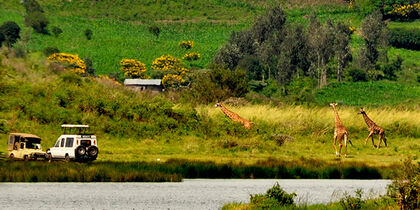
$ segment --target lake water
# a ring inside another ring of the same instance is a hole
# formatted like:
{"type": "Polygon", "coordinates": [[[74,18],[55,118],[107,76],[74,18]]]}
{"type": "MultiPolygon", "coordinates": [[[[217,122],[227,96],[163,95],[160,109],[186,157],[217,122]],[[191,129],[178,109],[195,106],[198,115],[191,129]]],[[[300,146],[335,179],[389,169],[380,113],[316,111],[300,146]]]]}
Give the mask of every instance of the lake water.
{"type": "Polygon", "coordinates": [[[309,204],[320,203],[325,203],[338,200],[346,192],[353,194],[358,189],[363,189],[365,197],[376,197],[386,193],[386,186],[392,181],[386,180],[314,180],[296,179],[290,180],[278,179],[186,179],[179,183],[0,183],[0,209],[220,209],[224,204],[232,202],[249,202],[250,194],[263,193],[277,182],[289,193],[293,192],[297,193],[296,202],[309,204]]]}

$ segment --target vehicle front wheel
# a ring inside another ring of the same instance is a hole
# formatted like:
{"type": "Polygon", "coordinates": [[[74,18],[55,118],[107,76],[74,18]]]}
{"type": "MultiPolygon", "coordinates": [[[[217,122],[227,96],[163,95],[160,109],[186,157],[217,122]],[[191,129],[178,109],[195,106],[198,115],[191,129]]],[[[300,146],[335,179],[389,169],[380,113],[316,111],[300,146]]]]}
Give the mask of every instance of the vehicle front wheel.
{"type": "Polygon", "coordinates": [[[23,159],[25,160],[23,161],[29,161],[29,159],[28,155],[25,155],[23,159]]]}
{"type": "Polygon", "coordinates": [[[69,162],[70,161],[70,157],[67,153],[64,160],[65,162],[69,162]]]}
{"type": "Polygon", "coordinates": [[[9,158],[12,160],[14,160],[14,154],[13,153],[9,155],[9,158]]]}

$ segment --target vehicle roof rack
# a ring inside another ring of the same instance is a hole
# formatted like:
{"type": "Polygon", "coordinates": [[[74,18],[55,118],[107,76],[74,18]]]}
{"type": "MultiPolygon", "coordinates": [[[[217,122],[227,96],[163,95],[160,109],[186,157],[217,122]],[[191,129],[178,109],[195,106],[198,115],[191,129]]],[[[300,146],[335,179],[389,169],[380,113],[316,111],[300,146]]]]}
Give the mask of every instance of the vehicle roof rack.
{"type": "Polygon", "coordinates": [[[60,126],[63,128],[87,128],[90,126],[86,125],[76,125],[68,124],[64,124],[60,126]]]}

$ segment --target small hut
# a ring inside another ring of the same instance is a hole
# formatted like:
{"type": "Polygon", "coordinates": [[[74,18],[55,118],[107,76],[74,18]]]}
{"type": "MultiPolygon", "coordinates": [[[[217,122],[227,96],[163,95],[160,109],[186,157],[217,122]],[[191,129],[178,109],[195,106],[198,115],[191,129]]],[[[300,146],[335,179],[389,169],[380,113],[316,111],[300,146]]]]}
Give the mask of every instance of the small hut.
{"type": "Polygon", "coordinates": [[[162,80],[160,79],[125,79],[124,82],[124,86],[125,86],[139,90],[144,91],[144,90],[157,91],[163,91],[164,89],[163,90],[162,80]]]}

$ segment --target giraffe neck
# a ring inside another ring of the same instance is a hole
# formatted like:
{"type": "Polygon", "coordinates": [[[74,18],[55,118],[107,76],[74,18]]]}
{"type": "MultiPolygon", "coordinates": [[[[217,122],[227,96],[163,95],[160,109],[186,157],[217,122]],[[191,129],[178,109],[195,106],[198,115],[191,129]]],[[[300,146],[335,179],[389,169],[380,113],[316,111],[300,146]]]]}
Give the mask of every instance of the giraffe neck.
{"type": "Polygon", "coordinates": [[[236,114],[232,112],[226,108],[224,107],[226,106],[222,105],[220,107],[222,111],[226,116],[232,120],[236,120],[233,118],[233,114],[234,115],[236,114]]]}
{"type": "Polygon", "coordinates": [[[332,107],[334,108],[335,118],[336,125],[337,124],[342,124],[341,120],[338,114],[336,107],[332,107]]]}
{"type": "Polygon", "coordinates": [[[363,113],[363,117],[366,123],[369,128],[375,126],[375,123],[368,117],[366,113],[363,113]]]}

